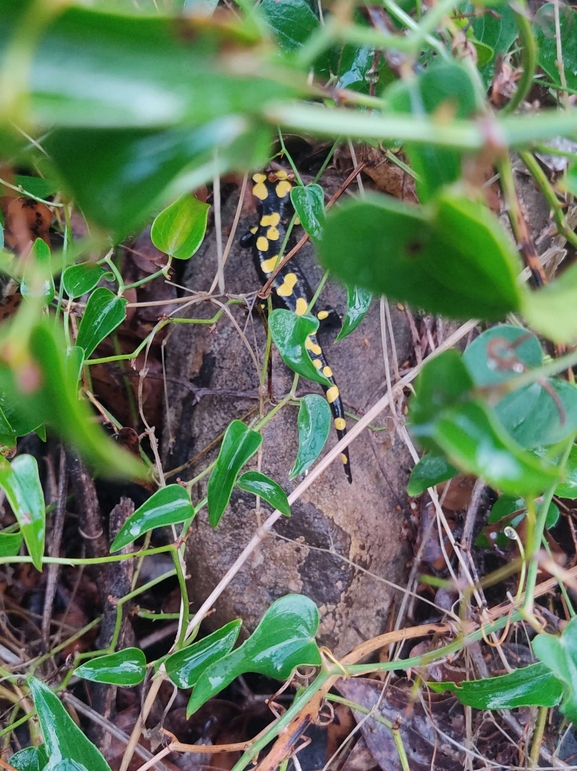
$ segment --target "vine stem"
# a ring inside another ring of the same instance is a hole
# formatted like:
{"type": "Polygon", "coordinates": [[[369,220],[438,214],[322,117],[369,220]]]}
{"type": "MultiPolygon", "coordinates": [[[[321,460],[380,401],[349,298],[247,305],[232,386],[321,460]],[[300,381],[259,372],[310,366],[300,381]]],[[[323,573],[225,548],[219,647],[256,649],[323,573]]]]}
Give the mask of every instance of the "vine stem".
{"type": "Polygon", "coordinates": [[[523,2],[520,10],[514,10],[514,15],[516,20],[522,47],[523,54],[522,59],[522,74],[515,92],[510,100],[502,110],[502,114],[513,113],[520,105],[528,94],[532,86],[538,62],[537,51],[537,47],[530,22],[525,15],[527,11],[525,2],[523,2]]]}

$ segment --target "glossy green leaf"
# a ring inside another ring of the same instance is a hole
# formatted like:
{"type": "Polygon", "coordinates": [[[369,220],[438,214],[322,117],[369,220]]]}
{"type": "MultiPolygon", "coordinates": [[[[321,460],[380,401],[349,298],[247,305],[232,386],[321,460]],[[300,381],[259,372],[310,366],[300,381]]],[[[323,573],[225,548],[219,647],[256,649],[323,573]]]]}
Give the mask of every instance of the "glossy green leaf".
{"type": "Polygon", "coordinates": [[[577,499],[577,445],[574,444],[571,449],[566,464],[564,472],[562,473],[561,480],[555,491],[555,495],[562,498],[577,499]]]}
{"type": "Polygon", "coordinates": [[[536,331],[549,339],[559,343],[570,344],[577,341],[577,265],[572,265],[558,278],[550,284],[536,291],[526,291],[523,296],[523,305],[522,312],[524,317],[536,331]]]}
{"type": "MultiPolygon", "coordinates": [[[[485,45],[490,47],[494,54],[489,63],[479,64],[478,68],[484,83],[487,87],[491,83],[495,69],[495,54],[505,55],[513,45],[517,37],[518,32],[514,12],[510,5],[501,3],[496,14],[483,9],[469,21],[476,39],[485,45]]],[[[463,9],[465,13],[473,12],[474,6],[470,5],[463,9]]]]}
{"type": "Polygon", "coordinates": [[[257,628],[248,640],[241,646],[220,659],[209,667],[200,677],[187,707],[187,716],[194,712],[208,700],[221,691],[237,677],[248,672],[254,672],[269,677],[281,680],[287,679],[295,667],[303,665],[318,666],[322,662],[315,638],[318,629],[319,617],[317,606],[308,598],[301,595],[287,595],[274,602],[265,614],[257,628]]]}
{"type": "Polygon", "coordinates": [[[28,298],[39,297],[43,298],[45,304],[51,303],[54,298],[55,292],[54,282],[52,274],[50,248],[43,239],[37,238],[34,243],[31,251],[27,258],[20,289],[23,296],[28,298]]]}
{"type": "Polygon", "coordinates": [[[194,511],[189,494],[186,489],[177,484],[172,484],[158,490],[126,520],[111,546],[111,552],[117,551],[131,543],[144,534],[153,529],[183,522],[194,517],[194,511]]]}
{"type": "Polygon", "coordinates": [[[306,347],[309,336],[315,335],[319,325],[318,320],[309,315],[300,316],[288,310],[282,309],[276,309],[269,315],[269,326],[272,338],[285,364],[291,369],[304,377],[330,387],[331,383],[314,366],[306,347]]]}
{"type": "Polygon", "coordinates": [[[95,658],[76,668],[75,675],[94,682],[114,684],[121,686],[136,686],[144,679],[146,672],[146,657],[141,649],[133,647],[124,649],[120,651],[95,658]]]}
{"type": "Polygon", "coordinates": [[[256,471],[247,471],[238,480],[237,485],[242,490],[253,494],[262,498],[272,506],[286,516],[290,517],[291,511],[287,496],[285,492],[280,485],[263,473],[256,471]]]}
{"type": "Polygon", "coordinates": [[[18,555],[23,539],[22,532],[8,533],[0,532],[0,557],[6,557],[18,555]]]}
{"type": "Polygon", "coordinates": [[[28,195],[44,199],[53,194],[57,191],[58,187],[55,181],[46,178],[15,174],[13,183],[21,188],[23,195],[28,195]]]}
{"type": "Polygon", "coordinates": [[[235,483],[240,470],[252,456],[256,453],[262,442],[262,436],[258,433],[247,428],[241,421],[235,420],[227,428],[216,463],[209,480],[207,490],[209,520],[212,527],[216,528],[228,504],[235,483]]]}
{"type": "Polygon", "coordinates": [[[463,361],[470,373],[475,385],[482,387],[504,382],[521,374],[527,370],[541,366],[543,359],[543,353],[541,345],[536,335],[525,329],[506,324],[502,324],[485,331],[470,344],[463,354],[463,361]]]}
{"type": "MultiPolygon", "coordinates": [[[[504,532],[507,527],[517,528],[526,516],[526,504],[524,499],[514,496],[502,495],[493,506],[487,520],[488,525],[476,539],[475,545],[482,547],[497,546],[505,550],[512,542],[504,532]]],[[[558,508],[554,503],[550,503],[546,517],[545,527],[548,531],[558,523],[560,513],[558,508]]],[[[542,505],[539,499],[537,505],[542,505]]]]}
{"type": "Polygon", "coordinates": [[[301,397],[298,418],[299,445],[296,460],[289,474],[290,479],[305,473],[322,451],[329,435],[331,423],[331,411],[326,399],[316,394],[311,394],[301,397]]]}
{"type": "Polygon", "coordinates": [[[323,241],[318,246],[324,266],[348,284],[361,286],[375,293],[453,318],[468,319],[475,316],[497,321],[520,306],[521,296],[516,277],[519,266],[508,235],[493,214],[478,204],[446,191],[426,207],[410,207],[386,196],[367,196],[364,200],[346,203],[328,215],[323,241]]]}
{"type": "Polygon", "coordinates": [[[29,431],[47,422],[62,439],[76,447],[87,463],[92,464],[96,471],[114,477],[146,477],[146,469],[140,461],[116,445],[93,420],[93,415],[87,404],[78,398],[77,382],[66,359],[66,348],[61,333],[51,319],[41,318],[25,339],[18,335],[18,328],[12,323],[4,325],[2,343],[7,344],[16,355],[14,359],[0,361],[0,391],[3,409],[12,425],[17,420],[21,426],[27,426],[29,431]]]}
{"type": "Polygon", "coordinates": [[[122,323],[126,316],[126,310],[127,300],[119,297],[103,286],[95,290],[90,296],[79,326],[76,344],[84,349],[87,358],[103,340],[122,323]]]}
{"type": "Polygon", "coordinates": [[[46,771],[89,771],[86,766],[70,758],[62,758],[54,760],[51,759],[45,767],[46,771]]]}
{"type": "Polygon", "coordinates": [[[546,378],[544,383],[537,382],[506,395],[494,408],[494,413],[505,430],[519,445],[527,449],[548,446],[559,442],[573,434],[577,428],[577,387],[561,379],[546,378]]]}
{"type": "Polygon", "coordinates": [[[507,675],[473,681],[465,681],[459,684],[450,682],[428,682],[429,688],[438,693],[452,691],[461,703],[480,710],[513,709],[525,706],[534,706],[553,707],[559,703],[562,693],[562,689],[558,679],[544,664],[537,663],[513,671],[507,675]]]}
{"type": "Polygon", "coordinates": [[[238,637],[242,624],[242,620],[234,620],[201,640],[169,656],[165,662],[166,672],[173,683],[180,688],[191,688],[195,686],[200,676],[208,667],[231,651],[238,637]]]}
{"type": "Polygon", "coordinates": [[[324,196],[323,188],[317,184],[310,184],[306,186],[294,186],[291,191],[291,201],[303,227],[313,240],[317,242],[322,238],[325,219],[324,196]]]}
{"type": "Polygon", "coordinates": [[[280,2],[276,0],[263,0],[259,7],[272,31],[282,51],[288,53],[298,50],[309,37],[319,26],[319,20],[312,11],[310,5],[304,0],[284,0],[280,2]]]}
{"type": "Polygon", "coordinates": [[[269,156],[271,128],[261,121],[235,114],[218,119],[200,128],[184,127],[156,131],[129,129],[58,129],[51,134],[47,142],[61,174],[86,216],[108,231],[113,231],[117,243],[141,225],[148,214],[160,205],[171,192],[178,194],[196,188],[228,170],[243,170],[262,167],[269,156]],[[178,184],[173,180],[181,178],[178,184]]]}
{"type": "MultiPolygon", "coordinates": [[[[443,63],[430,67],[416,78],[396,81],[384,95],[393,112],[413,114],[417,120],[422,116],[446,113],[452,117],[465,118],[470,117],[476,109],[476,98],[475,87],[467,70],[457,63],[443,63]]],[[[435,147],[422,144],[416,146],[408,142],[404,146],[417,177],[416,184],[420,202],[426,203],[442,187],[457,181],[461,175],[461,162],[462,154],[448,149],[435,147]]]]}
{"type": "Polygon", "coordinates": [[[561,85],[561,77],[558,62],[558,47],[562,54],[565,83],[569,88],[577,89],[577,11],[570,6],[559,6],[560,41],[556,32],[555,16],[553,3],[547,3],[540,7],[534,17],[533,26],[535,37],[538,45],[539,59],[539,64],[554,84],[561,85]]]}
{"type": "Polygon", "coordinates": [[[158,214],[152,225],[150,236],[153,243],[159,250],[177,259],[186,260],[196,253],[204,238],[210,206],[189,194],[185,194],[158,214]]]}
{"type": "Polygon", "coordinates": [[[10,463],[4,458],[0,459],[0,485],[4,491],[17,520],[33,563],[38,571],[42,570],[42,559],[44,552],[45,530],[45,505],[43,492],[39,477],[36,459],[30,455],[19,455],[10,463]]]}
{"type": "Polygon", "coordinates": [[[435,441],[447,455],[450,461],[463,470],[484,478],[492,486],[507,493],[528,495],[541,493],[557,479],[560,471],[551,466],[547,466],[533,455],[524,451],[505,434],[483,403],[469,402],[446,412],[446,416],[438,421],[434,434],[435,441]]]}
{"type": "Polygon", "coordinates": [[[69,382],[74,383],[78,383],[80,379],[85,358],[85,350],[78,346],[72,346],[66,350],[66,358],[65,362],[66,370],[66,377],[69,382]]]}
{"type": "Polygon", "coordinates": [[[10,764],[18,771],[43,771],[48,761],[44,747],[44,745],[39,745],[38,747],[32,746],[19,751],[10,758],[10,764]]]}
{"type": "Polygon", "coordinates": [[[420,461],[412,469],[407,489],[408,494],[415,497],[421,495],[427,488],[432,487],[455,476],[459,471],[448,462],[445,456],[439,455],[432,453],[428,453],[422,457],[420,461]]]}
{"type": "Polygon", "coordinates": [[[364,288],[347,285],[347,311],[340,330],[336,340],[341,340],[347,336],[357,328],[364,318],[370,307],[372,300],[372,293],[364,288]]]}
{"type": "Polygon", "coordinates": [[[99,751],[89,740],[68,714],[58,698],[44,683],[37,679],[32,677],[28,682],[37,712],[38,719],[43,736],[46,752],[51,762],[69,759],[81,764],[91,771],[110,771],[110,768],[99,751]]]}
{"type": "Polygon", "coordinates": [[[105,269],[100,265],[94,262],[88,261],[77,265],[72,265],[65,270],[62,277],[64,289],[68,296],[72,298],[79,297],[93,290],[106,273],[105,269]]]}
{"type": "MultiPolygon", "coordinates": [[[[359,46],[345,45],[338,52],[337,62],[333,66],[338,75],[336,89],[347,88],[357,91],[367,92],[373,79],[371,75],[374,65],[374,50],[366,46],[359,46]]],[[[387,69],[385,62],[376,74],[379,79],[379,84],[387,83],[383,70],[387,69]]]]}
{"type": "Polygon", "coordinates": [[[562,713],[573,723],[577,723],[577,619],[573,619],[567,624],[560,637],[547,634],[540,634],[536,636],[532,643],[534,653],[553,674],[561,681],[563,692],[563,700],[561,706],[562,713]]]}

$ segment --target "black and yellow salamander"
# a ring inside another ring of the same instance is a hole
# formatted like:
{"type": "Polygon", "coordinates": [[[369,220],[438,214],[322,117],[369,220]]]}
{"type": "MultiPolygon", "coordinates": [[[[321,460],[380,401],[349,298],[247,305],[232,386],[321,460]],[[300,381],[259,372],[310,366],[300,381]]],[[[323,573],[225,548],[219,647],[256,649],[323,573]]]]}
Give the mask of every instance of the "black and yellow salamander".
{"type": "MultiPolygon", "coordinates": [[[[264,280],[268,280],[279,262],[279,255],[293,211],[290,195],[292,183],[288,173],[282,169],[254,174],[252,191],[257,200],[258,224],[240,240],[243,247],[252,247],[257,269],[264,280]]],[[[310,285],[298,265],[292,259],[275,277],[272,284],[273,305],[285,307],[299,315],[305,314],[313,296],[310,285]]],[[[346,423],[343,404],[330,367],[315,334],[310,334],[305,344],[315,367],[331,382],[331,387],[322,386],[331,409],[338,438],[342,438],[346,433],[346,423]]],[[[347,447],[341,456],[347,479],[352,483],[349,453],[347,447]]],[[[323,310],[316,314],[321,323],[331,315],[331,310],[323,310]]]]}

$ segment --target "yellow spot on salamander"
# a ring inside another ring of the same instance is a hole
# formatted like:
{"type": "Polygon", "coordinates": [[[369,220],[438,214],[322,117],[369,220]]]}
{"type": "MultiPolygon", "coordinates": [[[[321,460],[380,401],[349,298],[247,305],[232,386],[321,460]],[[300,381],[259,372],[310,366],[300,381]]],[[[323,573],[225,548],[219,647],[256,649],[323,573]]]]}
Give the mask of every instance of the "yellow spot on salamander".
{"type": "Polygon", "coordinates": [[[310,339],[310,337],[307,337],[305,344],[306,349],[316,355],[321,355],[322,351],[321,347],[310,339]]]}
{"type": "Polygon", "coordinates": [[[318,359],[314,359],[313,361],[313,365],[318,369],[320,370],[322,366],[322,361],[318,359]]]}
{"type": "Polygon", "coordinates": [[[284,170],[279,170],[274,173],[278,181],[279,180],[284,180],[288,179],[288,173],[284,170]]]}
{"type": "Polygon", "coordinates": [[[275,227],[270,226],[272,227],[269,227],[266,234],[268,239],[271,240],[275,241],[279,240],[280,234],[279,235],[279,230],[275,227]]]}
{"type": "Polygon", "coordinates": [[[329,367],[331,366],[326,365],[323,369],[322,371],[325,376],[325,377],[329,378],[333,376],[333,373],[331,368],[329,367]]]}
{"type": "Polygon", "coordinates": [[[283,198],[290,193],[291,188],[292,190],[292,185],[289,181],[285,180],[280,180],[277,184],[275,188],[276,193],[279,198],[283,198]]]}
{"type": "Polygon", "coordinates": [[[264,182],[266,179],[266,175],[261,173],[255,173],[252,178],[254,182],[259,183],[264,182]]]}
{"type": "Polygon", "coordinates": [[[271,273],[276,268],[278,261],[279,255],[277,254],[272,257],[261,262],[261,267],[264,273],[271,273]]]}
{"type": "Polygon", "coordinates": [[[257,230],[258,232],[258,228],[259,227],[255,226],[249,229],[252,234],[256,234],[257,230]]]}
{"type": "Polygon", "coordinates": [[[343,431],[345,429],[346,425],[346,420],[343,418],[338,417],[334,421],[335,428],[339,431],[343,431]]]}
{"type": "Polygon", "coordinates": [[[295,273],[289,273],[285,276],[283,284],[279,287],[277,291],[277,295],[283,297],[287,297],[291,296],[293,289],[297,282],[297,277],[295,273]]]}
{"type": "Polygon", "coordinates": [[[296,307],[295,311],[297,315],[303,315],[307,312],[308,306],[307,301],[301,297],[296,300],[296,307]]]}
{"type": "Polygon", "coordinates": [[[341,453],[341,459],[344,465],[348,463],[348,459],[346,455],[343,453],[341,453]]]}
{"type": "Polygon", "coordinates": [[[323,320],[327,318],[329,315],[328,311],[324,310],[323,310],[319,312],[318,311],[317,317],[319,320],[323,320]]]}
{"type": "Polygon", "coordinates": [[[339,390],[337,386],[332,386],[327,390],[326,395],[327,400],[330,404],[334,402],[339,396],[339,390]]]}
{"type": "Polygon", "coordinates": [[[266,252],[268,250],[269,244],[268,240],[264,236],[260,236],[257,240],[256,242],[256,246],[258,250],[262,252],[266,252]]]}
{"type": "Polygon", "coordinates": [[[254,185],[252,191],[254,196],[263,202],[268,196],[268,191],[266,185],[263,183],[259,183],[254,185]]]}
{"type": "Polygon", "coordinates": [[[273,226],[277,226],[280,221],[280,213],[274,211],[273,213],[265,215],[261,218],[260,225],[263,227],[273,226]]]}

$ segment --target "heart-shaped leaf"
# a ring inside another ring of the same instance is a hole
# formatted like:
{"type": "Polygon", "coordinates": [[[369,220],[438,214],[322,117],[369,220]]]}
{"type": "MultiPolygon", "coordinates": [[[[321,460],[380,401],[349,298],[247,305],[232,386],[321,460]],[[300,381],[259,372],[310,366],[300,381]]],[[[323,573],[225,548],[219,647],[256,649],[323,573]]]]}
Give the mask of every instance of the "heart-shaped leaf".
{"type": "Polygon", "coordinates": [[[294,465],[289,474],[290,479],[302,474],[308,469],[321,453],[329,435],[331,423],[331,415],[330,408],[326,400],[322,396],[315,394],[311,394],[301,397],[298,418],[299,443],[297,455],[294,465]]]}
{"type": "Polygon", "coordinates": [[[63,759],[50,760],[46,766],[44,771],[89,771],[86,766],[70,758],[61,758],[63,759]]]}
{"type": "Polygon", "coordinates": [[[19,751],[12,756],[9,763],[18,771],[43,771],[47,765],[48,759],[43,744],[36,747],[32,746],[19,751]]]}
{"type": "Polygon", "coordinates": [[[210,206],[189,194],[185,194],[157,215],[152,225],[150,236],[153,243],[159,250],[177,259],[186,260],[196,253],[202,242],[206,231],[208,214],[210,206]]]}
{"type": "Polygon", "coordinates": [[[168,676],[174,684],[181,688],[191,688],[195,686],[200,676],[208,667],[231,651],[238,637],[242,624],[241,620],[234,620],[201,640],[169,656],[164,663],[168,676]]]}
{"type": "Polygon", "coordinates": [[[459,471],[448,462],[445,456],[434,454],[436,453],[428,453],[422,457],[412,470],[407,488],[408,495],[415,497],[421,495],[427,488],[432,487],[455,476],[459,471]]]}
{"type": "Polygon", "coordinates": [[[282,51],[289,53],[294,51],[301,47],[315,29],[319,28],[319,21],[311,9],[310,5],[304,0],[287,0],[281,3],[276,0],[263,0],[258,9],[264,16],[267,23],[270,27],[282,51]]]}
{"type": "Polygon", "coordinates": [[[269,326],[272,338],[283,360],[288,367],[304,377],[330,387],[331,383],[314,367],[306,345],[318,345],[315,340],[311,341],[310,336],[315,334],[319,325],[318,320],[309,315],[300,316],[288,310],[282,309],[275,309],[269,316],[269,326]]]}
{"type": "Polygon", "coordinates": [[[235,483],[240,470],[245,464],[256,452],[262,442],[262,436],[257,432],[250,430],[240,421],[235,420],[227,428],[216,463],[209,480],[207,490],[209,520],[212,527],[216,528],[228,504],[235,483]]]}
{"type": "Polygon", "coordinates": [[[319,241],[322,237],[325,219],[324,196],[324,192],[321,186],[317,184],[311,184],[306,186],[297,186],[293,187],[290,194],[292,203],[296,213],[299,218],[302,225],[305,230],[315,242],[319,241]]]}
{"type": "Polygon", "coordinates": [[[361,286],[375,293],[453,318],[468,319],[475,316],[497,321],[521,306],[521,291],[517,285],[518,260],[507,233],[494,215],[482,206],[445,190],[426,207],[411,207],[387,196],[368,196],[363,200],[344,204],[328,215],[323,239],[318,246],[324,266],[347,284],[361,286]]]}
{"type": "Polygon", "coordinates": [[[295,667],[303,665],[319,666],[321,662],[320,652],[315,641],[319,620],[318,609],[310,599],[301,595],[287,595],[273,603],[250,638],[241,646],[213,664],[200,676],[187,708],[188,717],[209,699],[218,693],[238,676],[247,672],[254,672],[269,677],[281,680],[287,679],[295,667]]]}
{"type": "Polygon", "coordinates": [[[372,293],[366,289],[359,287],[347,285],[347,311],[340,330],[336,340],[341,340],[347,336],[358,327],[368,311],[372,300],[372,293]]]}
{"type": "Polygon", "coordinates": [[[79,666],[75,671],[76,675],[90,681],[113,684],[121,686],[136,686],[144,679],[146,672],[146,659],[142,649],[132,647],[95,658],[79,666]]]}
{"type": "Polygon", "coordinates": [[[577,619],[572,619],[567,625],[559,637],[547,634],[538,634],[532,643],[534,653],[553,674],[561,681],[563,692],[563,701],[561,705],[561,710],[566,717],[574,723],[577,723],[577,619]]]}
{"type": "Polygon", "coordinates": [[[126,316],[126,310],[127,300],[114,295],[110,290],[104,287],[99,287],[91,294],[79,326],[76,344],[84,349],[87,358],[105,338],[122,323],[126,316]]]}
{"type": "Polygon", "coordinates": [[[156,528],[179,523],[193,518],[195,513],[189,495],[186,489],[177,484],[172,484],[158,490],[126,520],[113,542],[111,546],[111,552],[118,551],[149,531],[156,528]]]}
{"type": "Polygon", "coordinates": [[[242,490],[253,494],[259,496],[265,500],[275,509],[277,509],[286,516],[290,517],[291,511],[287,496],[285,492],[280,485],[266,475],[256,471],[247,471],[238,480],[237,485],[242,490]]]}
{"type": "Polygon", "coordinates": [[[64,272],[62,278],[64,289],[68,296],[72,298],[79,297],[93,290],[106,273],[105,269],[101,265],[88,261],[77,265],[73,265],[67,268],[64,272]]]}
{"type": "Polygon", "coordinates": [[[485,331],[474,340],[466,349],[462,358],[476,385],[481,387],[504,382],[519,375],[527,370],[541,366],[543,358],[543,352],[537,336],[528,330],[507,324],[502,324],[485,331]]]}
{"type": "Polygon", "coordinates": [[[42,487],[40,483],[36,459],[30,455],[19,455],[10,463],[4,458],[0,459],[0,485],[5,492],[11,507],[16,517],[33,563],[38,570],[42,571],[42,559],[44,551],[45,529],[45,505],[42,487]]]}
{"type": "Polygon", "coordinates": [[[552,707],[558,704],[562,695],[562,687],[556,676],[543,663],[537,663],[513,671],[507,675],[459,683],[447,682],[428,682],[429,687],[438,694],[448,690],[454,693],[461,703],[480,710],[497,709],[513,709],[525,706],[537,706],[552,707]]]}
{"type": "Polygon", "coordinates": [[[34,243],[31,251],[27,258],[26,264],[20,288],[21,292],[24,297],[42,297],[46,306],[53,301],[55,293],[54,281],[52,274],[50,248],[43,239],[37,238],[34,243]]]}
{"type": "Polygon", "coordinates": [[[29,678],[28,683],[32,695],[44,741],[46,752],[51,762],[55,762],[68,759],[73,760],[84,766],[91,771],[110,771],[110,768],[99,751],[89,740],[68,714],[58,698],[46,685],[36,678],[29,678]]]}

